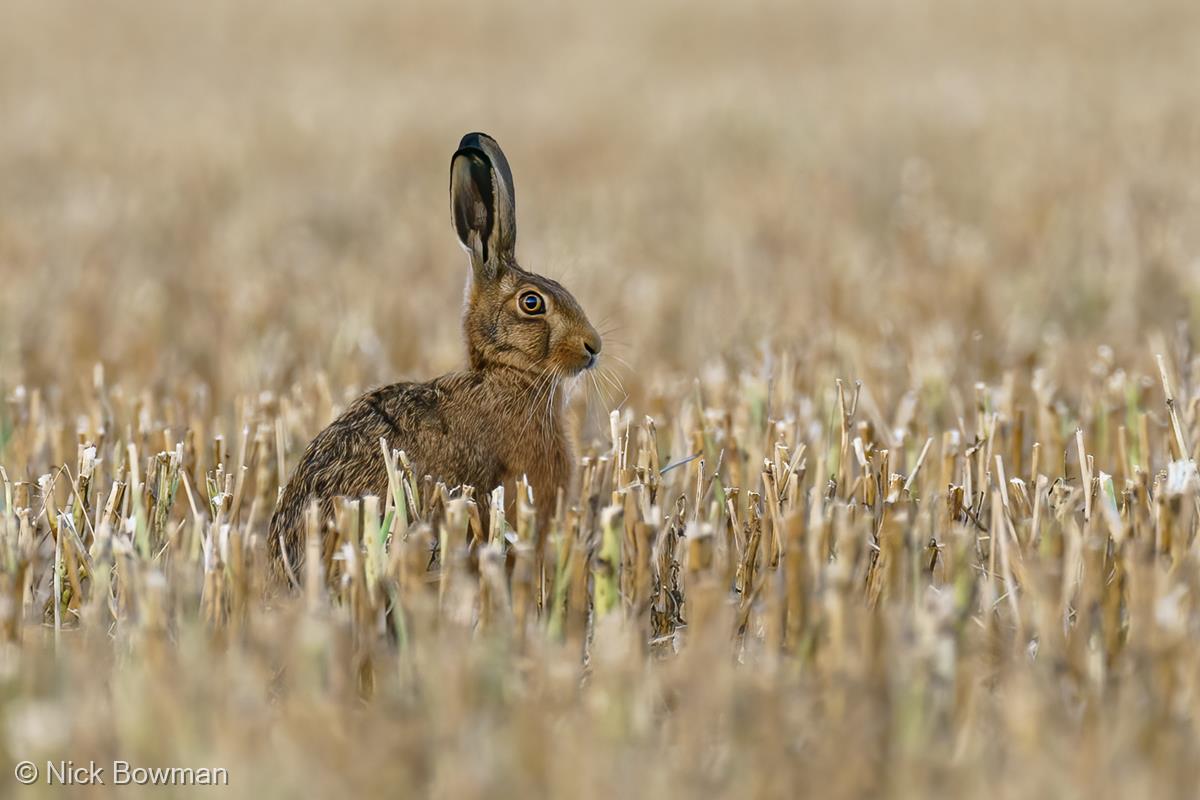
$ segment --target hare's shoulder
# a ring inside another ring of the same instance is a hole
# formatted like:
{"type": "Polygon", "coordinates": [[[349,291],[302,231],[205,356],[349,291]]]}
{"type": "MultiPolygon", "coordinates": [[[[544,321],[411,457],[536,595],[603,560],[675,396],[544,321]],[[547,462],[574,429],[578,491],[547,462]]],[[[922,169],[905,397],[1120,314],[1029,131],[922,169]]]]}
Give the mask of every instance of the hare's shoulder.
{"type": "Polygon", "coordinates": [[[409,433],[429,422],[431,417],[436,416],[443,401],[433,383],[400,382],[375,388],[359,396],[331,426],[353,430],[375,438],[409,433]]]}
{"type": "Polygon", "coordinates": [[[401,382],[379,387],[365,393],[350,405],[337,423],[360,430],[405,433],[427,428],[439,429],[445,427],[448,417],[454,417],[459,406],[469,404],[479,378],[468,373],[453,373],[427,382],[401,382]]]}

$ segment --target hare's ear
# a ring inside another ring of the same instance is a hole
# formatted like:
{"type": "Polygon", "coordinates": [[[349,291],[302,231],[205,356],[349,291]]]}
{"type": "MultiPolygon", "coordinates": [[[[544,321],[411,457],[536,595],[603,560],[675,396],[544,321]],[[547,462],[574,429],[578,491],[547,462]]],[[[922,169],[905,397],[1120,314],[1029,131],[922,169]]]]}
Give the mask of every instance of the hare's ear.
{"type": "Polygon", "coordinates": [[[490,279],[495,277],[504,264],[512,262],[515,256],[516,225],[515,220],[515,196],[510,168],[504,155],[497,143],[486,134],[472,133],[463,137],[458,149],[452,157],[450,187],[453,222],[460,242],[472,258],[472,266],[478,277],[490,279]]]}

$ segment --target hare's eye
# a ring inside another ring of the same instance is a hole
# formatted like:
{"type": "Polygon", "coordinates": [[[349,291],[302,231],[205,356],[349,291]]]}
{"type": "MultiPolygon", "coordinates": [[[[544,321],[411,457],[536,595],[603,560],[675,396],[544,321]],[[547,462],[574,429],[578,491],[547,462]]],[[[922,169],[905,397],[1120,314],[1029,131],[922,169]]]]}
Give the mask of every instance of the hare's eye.
{"type": "Polygon", "coordinates": [[[546,309],[544,298],[537,291],[525,291],[519,298],[519,306],[526,314],[533,315],[539,315],[544,313],[546,309]]]}

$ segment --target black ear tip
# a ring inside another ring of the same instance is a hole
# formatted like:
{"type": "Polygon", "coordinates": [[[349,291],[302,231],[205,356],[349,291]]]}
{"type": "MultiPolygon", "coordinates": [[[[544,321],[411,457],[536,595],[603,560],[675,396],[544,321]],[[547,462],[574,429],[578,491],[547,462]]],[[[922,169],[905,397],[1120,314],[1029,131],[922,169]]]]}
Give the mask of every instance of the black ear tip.
{"type": "Polygon", "coordinates": [[[487,134],[480,132],[471,132],[462,137],[455,157],[461,154],[473,154],[479,156],[497,172],[506,192],[509,196],[509,204],[512,205],[513,185],[512,174],[506,156],[496,140],[487,134]]]}
{"type": "Polygon", "coordinates": [[[495,139],[485,133],[479,132],[471,132],[463,136],[459,144],[459,149],[478,149],[486,152],[488,150],[487,143],[499,150],[499,146],[495,139]]]}

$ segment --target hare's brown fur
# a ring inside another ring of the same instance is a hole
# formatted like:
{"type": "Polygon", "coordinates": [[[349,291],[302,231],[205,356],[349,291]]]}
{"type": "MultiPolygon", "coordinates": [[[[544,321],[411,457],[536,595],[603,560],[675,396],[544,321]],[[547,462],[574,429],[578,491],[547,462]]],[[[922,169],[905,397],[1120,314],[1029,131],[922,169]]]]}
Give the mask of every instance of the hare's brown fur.
{"type": "Polygon", "coordinates": [[[469,368],[423,383],[400,383],[375,389],[357,399],[310,443],[280,498],[270,525],[270,550],[277,563],[283,553],[294,568],[303,557],[304,511],[313,499],[320,501],[323,520],[330,518],[335,496],[385,495],[387,478],[380,442],[405,451],[417,475],[432,475],[451,486],[470,485],[482,493],[504,484],[507,498],[515,497],[515,482],[524,475],[533,489],[539,525],[546,525],[559,489],[568,485],[573,463],[571,443],[564,424],[564,380],[595,364],[601,339],[572,295],[556,281],[522,270],[515,261],[515,203],[509,166],[495,141],[481,134],[468,134],[451,161],[451,195],[456,231],[472,262],[463,323],[469,368]]]}

